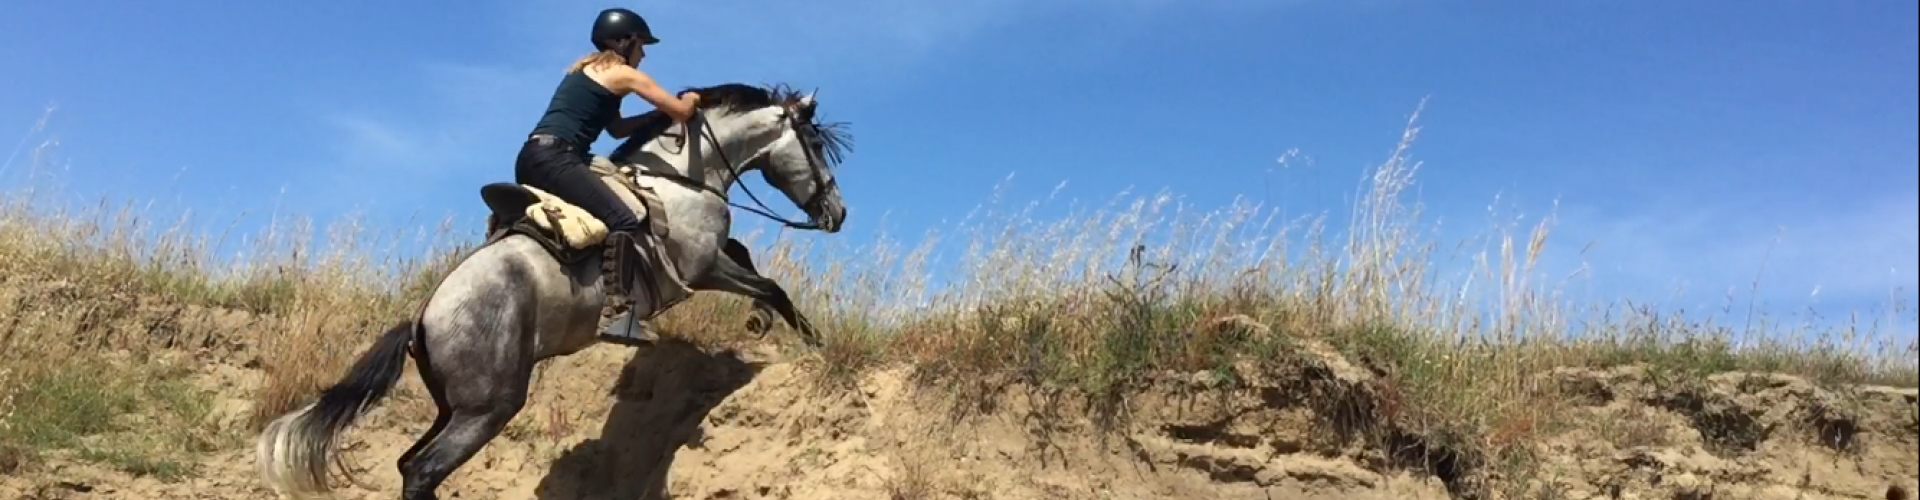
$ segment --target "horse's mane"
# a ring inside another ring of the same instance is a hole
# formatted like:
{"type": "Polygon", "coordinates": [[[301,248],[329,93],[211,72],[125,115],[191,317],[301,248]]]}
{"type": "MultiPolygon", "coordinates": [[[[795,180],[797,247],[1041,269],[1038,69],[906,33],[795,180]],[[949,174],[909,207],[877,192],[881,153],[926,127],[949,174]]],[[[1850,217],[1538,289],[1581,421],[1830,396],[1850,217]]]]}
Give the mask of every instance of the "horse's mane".
{"type": "MultiPolygon", "coordinates": [[[[758,86],[735,82],[729,82],[705,87],[690,87],[683,90],[700,93],[701,98],[697,107],[700,111],[728,113],[792,103],[802,98],[804,94],[785,84],[775,84],[758,86]]],[[[851,149],[852,138],[843,122],[821,123],[810,114],[807,118],[812,130],[802,130],[802,134],[818,140],[826,161],[836,166],[844,154],[851,149]]],[[[613,158],[623,158],[637,151],[641,147],[673,126],[673,120],[665,112],[655,109],[639,115],[639,124],[628,138],[609,155],[613,158]]]]}

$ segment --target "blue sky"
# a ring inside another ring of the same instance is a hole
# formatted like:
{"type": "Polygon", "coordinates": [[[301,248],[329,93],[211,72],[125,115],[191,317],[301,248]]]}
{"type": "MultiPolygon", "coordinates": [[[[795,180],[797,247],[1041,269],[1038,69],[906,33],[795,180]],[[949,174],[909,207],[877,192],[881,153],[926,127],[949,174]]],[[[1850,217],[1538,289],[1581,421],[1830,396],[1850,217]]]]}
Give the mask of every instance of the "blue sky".
{"type": "MultiPolygon", "coordinates": [[[[1413,158],[1422,162],[1417,197],[1453,238],[1487,227],[1490,202],[1534,217],[1558,206],[1550,269],[1592,266],[1591,294],[1691,309],[1717,308],[1763,273],[1760,299],[1786,315],[1812,307],[1829,316],[1915,296],[1920,251],[1920,88],[1915,3],[1886,1],[1656,2],[1652,1],[980,0],[941,2],[764,0],[729,2],[660,1],[629,5],[648,17],[662,40],[643,67],[669,87],[737,81],[818,87],[827,118],[852,122],[858,145],[839,176],[852,212],[845,238],[858,242],[879,230],[908,235],[962,219],[1012,174],[1003,196],[1016,203],[1040,199],[1066,181],[1058,196],[1101,203],[1123,189],[1171,191],[1202,210],[1241,196],[1302,212],[1342,210],[1365,169],[1385,158],[1419,100],[1429,97],[1413,158]],[[1314,161],[1310,168],[1279,171],[1274,159],[1293,147],[1314,161]]],[[[511,178],[513,155],[563,67],[585,48],[585,28],[603,3],[578,1],[366,2],[179,2],[156,4],[71,0],[0,5],[0,68],[0,139],[11,143],[55,104],[53,119],[27,146],[57,137],[58,176],[76,198],[152,199],[193,210],[217,230],[238,213],[298,212],[326,219],[357,210],[379,225],[479,214],[478,184],[511,178]]],[[[23,151],[0,176],[11,186],[29,182],[23,151]]],[[[628,113],[647,108],[631,97],[628,113]]]]}

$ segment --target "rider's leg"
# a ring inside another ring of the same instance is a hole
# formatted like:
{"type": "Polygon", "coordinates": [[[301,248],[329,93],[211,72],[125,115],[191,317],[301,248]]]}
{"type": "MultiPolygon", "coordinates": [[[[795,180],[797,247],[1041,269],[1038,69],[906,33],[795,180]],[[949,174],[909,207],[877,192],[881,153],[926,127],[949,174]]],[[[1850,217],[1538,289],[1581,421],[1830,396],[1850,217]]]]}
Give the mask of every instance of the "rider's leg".
{"type": "Polygon", "coordinates": [[[644,229],[644,223],[610,188],[591,172],[585,155],[556,146],[542,146],[530,143],[522,152],[516,168],[517,182],[539,188],[580,207],[606,224],[610,233],[638,232],[644,229]]]}
{"type": "MultiPolygon", "coordinates": [[[[639,246],[646,243],[645,222],[590,170],[585,156],[556,146],[544,146],[530,142],[523,150],[516,169],[517,182],[539,188],[580,207],[606,224],[609,230],[607,244],[616,246],[615,287],[611,292],[624,295],[630,307],[651,308],[651,301],[658,299],[650,288],[655,282],[641,257],[646,250],[639,246]]],[[[628,328],[626,333],[616,333],[610,340],[622,343],[637,341],[649,335],[641,328],[628,328]]]]}

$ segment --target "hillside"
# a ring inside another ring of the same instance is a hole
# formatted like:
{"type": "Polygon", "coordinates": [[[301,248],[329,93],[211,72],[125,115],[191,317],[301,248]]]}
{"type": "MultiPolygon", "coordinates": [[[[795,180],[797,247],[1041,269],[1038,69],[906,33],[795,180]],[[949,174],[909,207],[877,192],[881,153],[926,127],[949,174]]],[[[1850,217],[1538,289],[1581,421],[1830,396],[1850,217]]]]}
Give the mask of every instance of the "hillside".
{"type": "MultiPolygon", "coordinates": [[[[527,409],[443,489],[444,498],[612,499],[664,490],[681,499],[1584,499],[1910,499],[1920,488],[1920,409],[1914,341],[1864,327],[1815,332],[1772,326],[1765,337],[1640,309],[1568,308],[1528,276],[1548,240],[1547,225],[1499,238],[1479,271],[1500,281],[1497,315],[1459,304],[1457,287],[1434,274],[1437,243],[1420,240],[1419,214],[1400,204],[1413,170],[1398,156],[1380,166],[1341,239],[1322,238],[1326,226],[1267,227],[1262,211],[1239,208],[1198,215],[1171,210],[1159,196],[1046,224],[1023,212],[989,215],[969,236],[977,252],[960,259],[951,289],[928,290],[930,246],[835,248],[832,239],[750,241],[762,270],[791,287],[829,342],[820,352],[801,349],[782,325],[764,339],[741,334],[747,311],[738,298],[704,295],[663,317],[665,340],[642,350],[603,345],[541,367],[527,409]]],[[[386,325],[402,317],[462,247],[416,256],[391,253],[348,223],[329,229],[325,246],[303,238],[305,225],[257,238],[257,251],[239,267],[216,266],[209,250],[220,237],[158,227],[134,210],[59,211],[33,197],[12,196],[0,208],[0,470],[0,499],[267,499],[252,470],[252,437],[267,419],[305,403],[386,325]]],[[[410,371],[397,393],[346,437],[358,482],[339,498],[392,499],[399,486],[392,462],[430,422],[432,405],[410,371]]]]}

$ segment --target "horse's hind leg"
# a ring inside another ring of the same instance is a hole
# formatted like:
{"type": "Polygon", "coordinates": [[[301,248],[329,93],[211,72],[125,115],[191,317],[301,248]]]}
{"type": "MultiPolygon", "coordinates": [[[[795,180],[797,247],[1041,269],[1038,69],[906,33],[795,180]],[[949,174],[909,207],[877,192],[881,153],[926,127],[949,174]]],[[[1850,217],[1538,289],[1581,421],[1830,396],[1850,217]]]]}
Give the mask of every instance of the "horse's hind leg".
{"type": "Polygon", "coordinates": [[[523,407],[527,398],[531,372],[523,366],[490,368],[470,378],[452,378],[453,382],[445,388],[446,405],[442,407],[440,420],[447,422],[429,442],[423,437],[419,453],[402,464],[403,500],[429,500],[437,498],[433,493],[453,471],[470,459],[491,440],[498,435],[523,407]]]}
{"type": "Polygon", "coordinates": [[[433,393],[439,413],[434,426],[400,462],[404,500],[435,500],[435,490],[456,470],[499,434],[523,407],[528,396],[534,358],[517,349],[525,344],[512,339],[528,338],[532,329],[525,305],[514,307],[485,300],[444,309],[430,306],[423,316],[424,339],[420,345],[428,362],[422,364],[423,379],[433,393]],[[505,335],[488,335],[498,331],[505,335]]]}
{"type": "Polygon", "coordinates": [[[436,407],[437,413],[433,423],[425,433],[421,435],[415,443],[399,457],[396,464],[404,478],[407,474],[408,465],[424,446],[435,440],[448,424],[452,415],[452,410],[445,393],[443,377],[433,370],[433,366],[423,351],[416,350],[413,357],[424,385],[429,393],[436,407]]]}

